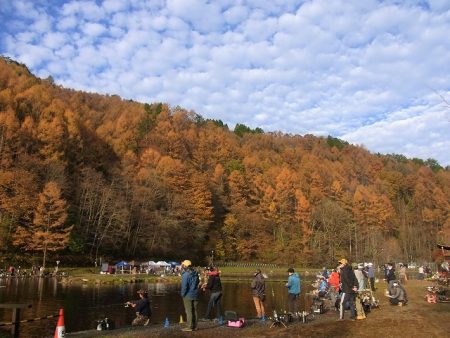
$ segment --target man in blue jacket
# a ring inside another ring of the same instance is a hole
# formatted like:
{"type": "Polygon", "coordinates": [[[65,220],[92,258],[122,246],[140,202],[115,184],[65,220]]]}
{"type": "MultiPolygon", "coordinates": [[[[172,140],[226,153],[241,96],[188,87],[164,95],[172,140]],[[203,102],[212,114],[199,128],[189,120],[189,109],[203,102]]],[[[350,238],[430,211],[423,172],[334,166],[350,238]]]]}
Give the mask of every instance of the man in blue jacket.
{"type": "Polygon", "coordinates": [[[289,276],[288,279],[288,283],[287,281],[286,286],[288,289],[288,304],[289,312],[294,315],[297,314],[299,308],[298,304],[301,288],[300,284],[301,282],[298,273],[295,273],[293,268],[289,268],[288,271],[289,276]]]}
{"type": "Polygon", "coordinates": [[[192,268],[192,264],[190,260],[186,260],[182,262],[183,273],[182,274],[181,290],[181,294],[187,318],[187,327],[181,331],[193,331],[197,330],[197,325],[198,319],[197,315],[198,295],[199,283],[200,281],[198,273],[192,268]]]}

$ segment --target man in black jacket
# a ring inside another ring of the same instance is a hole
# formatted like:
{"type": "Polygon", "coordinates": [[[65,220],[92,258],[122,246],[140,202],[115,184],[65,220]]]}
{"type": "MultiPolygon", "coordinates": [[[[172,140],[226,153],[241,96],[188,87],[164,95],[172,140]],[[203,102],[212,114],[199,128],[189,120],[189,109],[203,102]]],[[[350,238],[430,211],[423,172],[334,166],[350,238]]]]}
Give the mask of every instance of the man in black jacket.
{"type": "Polygon", "coordinates": [[[344,320],[344,313],[346,304],[348,303],[351,312],[350,317],[351,320],[355,320],[356,315],[355,298],[356,293],[358,289],[358,282],[353,270],[346,259],[340,259],[339,262],[340,278],[342,294],[341,293],[340,313],[339,320],[344,320]]]}
{"type": "Polygon", "coordinates": [[[207,284],[202,288],[210,291],[210,297],[207,308],[204,320],[209,320],[210,314],[213,307],[217,308],[216,309],[216,316],[219,321],[222,313],[221,309],[222,287],[220,277],[220,272],[216,269],[210,266],[208,274],[208,280],[207,284]]]}
{"type": "Polygon", "coordinates": [[[395,268],[393,263],[389,263],[387,264],[386,275],[386,281],[388,284],[388,291],[389,289],[389,292],[392,287],[393,282],[396,281],[395,268]]]}

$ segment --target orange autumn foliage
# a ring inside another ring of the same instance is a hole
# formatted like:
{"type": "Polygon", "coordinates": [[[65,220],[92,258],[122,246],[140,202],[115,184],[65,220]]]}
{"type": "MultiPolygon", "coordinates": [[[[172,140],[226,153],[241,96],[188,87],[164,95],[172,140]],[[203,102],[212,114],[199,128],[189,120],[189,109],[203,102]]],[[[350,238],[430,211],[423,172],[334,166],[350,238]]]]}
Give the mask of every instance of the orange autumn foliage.
{"type": "Polygon", "coordinates": [[[255,132],[241,126],[239,133],[234,133],[221,121],[204,119],[197,113],[163,103],[144,104],[116,96],[87,93],[66,89],[32,75],[25,66],[6,58],[0,58],[0,251],[4,253],[17,252],[26,247],[31,251],[54,250],[91,259],[102,257],[136,258],[161,257],[177,259],[184,256],[203,259],[214,249],[217,258],[224,261],[241,260],[311,265],[333,262],[339,254],[357,260],[374,259],[387,252],[397,260],[430,258],[436,243],[448,237],[450,196],[450,171],[431,161],[410,160],[398,155],[372,154],[362,147],[348,144],[333,138],[255,132]],[[50,208],[41,201],[44,195],[51,199],[60,216],[53,215],[47,232],[42,230],[44,215],[50,215],[50,208]],[[55,230],[55,237],[51,229],[66,229],[64,235],[55,230]],[[32,240],[31,229],[40,236],[32,240]]]}

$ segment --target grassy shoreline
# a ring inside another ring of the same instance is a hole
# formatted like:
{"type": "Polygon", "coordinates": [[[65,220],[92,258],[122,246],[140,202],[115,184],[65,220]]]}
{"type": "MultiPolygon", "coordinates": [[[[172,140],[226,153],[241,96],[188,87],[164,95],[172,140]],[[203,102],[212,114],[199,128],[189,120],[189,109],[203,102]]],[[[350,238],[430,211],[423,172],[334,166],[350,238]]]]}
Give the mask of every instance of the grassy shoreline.
{"type": "MultiPolygon", "coordinates": [[[[148,282],[171,283],[176,283],[180,281],[180,276],[174,275],[158,275],[136,274],[100,274],[98,268],[66,268],[59,271],[67,274],[68,275],[62,278],[61,282],[70,284],[75,283],[100,284],[118,284],[129,283],[148,282]]],[[[249,280],[251,279],[256,268],[254,267],[220,267],[221,275],[224,281],[230,281],[249,280]]],[[[287,267],[270,267],[272,268],[262,269],[262,272],[266,274],[272,280],[285,280],[287,277],[287,267]]],[[[296,269],[302,276],[313,276],[319,272],[319,269],[305,269],[300,268],[296,269]]]]}

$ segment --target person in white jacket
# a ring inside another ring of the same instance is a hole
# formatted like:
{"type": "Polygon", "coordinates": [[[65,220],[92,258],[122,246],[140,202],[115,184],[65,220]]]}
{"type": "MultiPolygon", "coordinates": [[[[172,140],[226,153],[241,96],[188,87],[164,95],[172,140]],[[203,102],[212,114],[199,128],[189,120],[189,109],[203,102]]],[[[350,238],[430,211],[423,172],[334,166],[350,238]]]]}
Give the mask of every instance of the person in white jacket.
{"type": "Polygon", "coordinates": [[[363,291],[365,288],[365,280],[363,270],[364,267],[362,263],[361,262],[358,266],[357,270],[354,271],[356,277],[358,282],[358,291],[363,291]]]}

